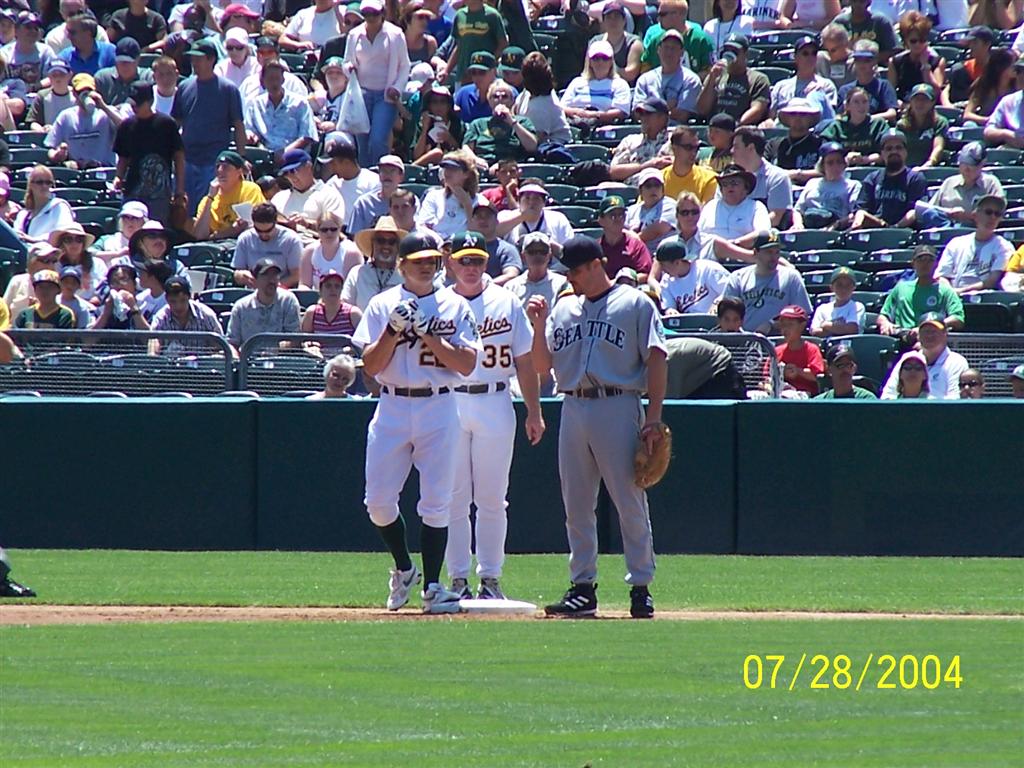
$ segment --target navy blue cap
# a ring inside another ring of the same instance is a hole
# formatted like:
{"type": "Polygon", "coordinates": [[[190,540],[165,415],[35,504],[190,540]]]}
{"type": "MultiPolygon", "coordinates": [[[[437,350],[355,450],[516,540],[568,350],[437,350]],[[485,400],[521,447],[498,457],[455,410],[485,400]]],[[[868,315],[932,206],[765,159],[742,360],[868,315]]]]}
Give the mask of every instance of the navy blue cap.
{"type": "Polygon", "coordinates": [[[846,151],[843,145],[837,142],[826,142],[821,144],[818,151],[819,158],[825,158],[827,155],[837,153],[845,155],[846,151]]]}
{"type": "Polygon", "coordinates": [[[74,277],[80,284],[82,281],[82,270],[79,266],[67,265],[62,267],[59,274],[60,279],[62,280],[66,277],[74,277]]]}
{"type": "Polygon", "coordinates": [[[280,170],[281,173],[287,173],[297,169],[307,164],[311,164],[312,160],[310,156],[306,151],[299,149],[290,149],[285,152],[282,158],[282,164],[280,170]]]}
{"type": "Polygon", "coordinates": [[[805,35],[797,40],[793,49],[798,51],[806,46],[811,45],[817,50],[821,48],[818,40],[816,37],[809,35],[805,35]]]}
{"type": "Polygon", "coordinates": [[[577,235],[564,242],[559,260],[569,270],[585,264],[593,260],[603,258],[603,252],[597,241],[590,237],[582,235],[577,235]]]}

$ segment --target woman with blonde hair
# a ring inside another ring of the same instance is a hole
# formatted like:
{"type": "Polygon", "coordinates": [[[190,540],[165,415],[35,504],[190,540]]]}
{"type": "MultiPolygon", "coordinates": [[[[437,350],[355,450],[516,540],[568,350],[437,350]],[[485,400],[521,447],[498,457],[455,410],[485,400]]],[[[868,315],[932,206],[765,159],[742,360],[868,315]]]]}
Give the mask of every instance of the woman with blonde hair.
{"type": "Polygon", "coordinates": [[[445,154],[440,163],[441,185],[427,190],[415,217],[416,226],[433,230],[444,238],[468,229],[468,222],[477,203],[486,201],[479,193],[479,177],[473,155],[463,149],[445,154]]]}
{"type": "Polygon", "coordinates": [[[299,269],[299,285],[309,288],[318,289],[323,276],[332,271],[339,273],[344,279],[354,267],[364,262],[363,256],[354,242],[346,238],[342,231],[343,221],[335,212],[325,212],[317,220],[316,225],[319,241],[316,245],[307,246],[304,250],[299,269]]]}
{"type": "Polygon", "coordinates": [[[631,107],[631,91],[628,83],[616,70],[612,45],[605,40],[598,40],[591,43],[588,49],[583,72],[569,83],[561,99],[563,108],[571,123],[592,127],[620,121],[629,116],[631,107]]]}
{"type": "Polygon", "coordinates": [[[932,21],[918,11],[911,11],[904,14],[899,20],[899,32],[906,49],[898,53],[890,60],[888,68],[888,78],[901,100],[907,100],[914,86],[923,83],[930,85],[939,94],[946,83],[946,60],[929,47],[929,36],[932,29],[932,21]]]}
{"type": "Polygon", "coordinates": [[[15,218],[13,227],[19,238],[27,242],[45,241],[53,231],[71,224],[75,221],[70,205],[65,201],[52,195],[52,190],[55,184],[54,177],[50,169],[42,165],[37,165],[31,169],[22,209],[15,218]]]}

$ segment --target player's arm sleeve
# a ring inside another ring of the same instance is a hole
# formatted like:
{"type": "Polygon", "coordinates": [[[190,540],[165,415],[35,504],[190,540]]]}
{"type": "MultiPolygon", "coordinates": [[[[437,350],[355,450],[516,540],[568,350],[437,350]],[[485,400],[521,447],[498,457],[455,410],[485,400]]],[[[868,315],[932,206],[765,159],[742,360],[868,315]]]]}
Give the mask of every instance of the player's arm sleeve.
{"type": "Polygon", "coordinates": [[[378,338],[383,330],[381,319],[380,302],[371,300],[365,311],[352,337],[353,344],[361,349],[378,338]]]}
{"type": "Polygon", "coordinates": [[[653,302],[645,298],[637,300],[638,312],[638,337],[641,341],[641,354],[644,361],[649,358],[651,349],[658,349],[667,354],[667,350],[664,327],[660,316],[653,302]]]}

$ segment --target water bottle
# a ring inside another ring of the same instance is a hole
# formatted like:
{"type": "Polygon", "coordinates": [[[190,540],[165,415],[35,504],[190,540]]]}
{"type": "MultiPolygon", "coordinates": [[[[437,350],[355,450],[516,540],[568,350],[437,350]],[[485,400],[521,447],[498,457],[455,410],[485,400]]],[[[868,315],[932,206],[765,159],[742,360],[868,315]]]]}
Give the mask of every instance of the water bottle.
{"type": "Polygon", "coordinates": [[[118,290],[111,290],[112,306],[112,311],[115,318],[119,321],[123,321],[127,319],[128,315],[128,309],[121,297],[118,290]]]}

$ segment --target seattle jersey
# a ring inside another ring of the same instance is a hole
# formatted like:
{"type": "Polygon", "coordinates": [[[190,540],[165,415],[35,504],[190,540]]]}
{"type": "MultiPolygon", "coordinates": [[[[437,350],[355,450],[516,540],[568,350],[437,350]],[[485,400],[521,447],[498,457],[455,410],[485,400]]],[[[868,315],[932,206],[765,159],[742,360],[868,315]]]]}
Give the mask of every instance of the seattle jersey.
{"type": "Polygon", "coordinates": [[[532,343],[533,333],[520,300],[510,291],[493,283],[488,283],[481,294],[468,301],[474,316],[483,350],[478,356],[475,371],[466,379],[472,383],[484,383],[507,382],[516,372],[513,359],[529,353],[532,343]]]}
{"type": "MultiPolygon", "coordinates": [[[[362,349],[368,344],[377,340],[387,327],[392,310],[402,301],[415,300],[419,308],[429,319],[429,327],[432,335],[443,337],[454,347],[471,348],[477,352],[478,363],[482,349],[473,315],[467,302],[461,297],[448,290],[436,291],[424,297],[418,297],[401,286],[394,286],[371,298],[353,337],[353,342],[362,349]]],[[[459,384],[464,380],[458,373],[445,367],[411,330],[403,334],[389,363],[376,377],[381,384],[396,387],[425,388],[459,384]]]]}
{"type": "Polygon", "coordinates": [[[601,386],[613,386],[640,393],[646,389],[646,362],[652,347],[666,351],[664,328],[655,305],[640,290],[624,285],[616,285],[599,298],[592,301],[580,296],[567,297],[557,302],[551,312],[546,325],[546,341],[552,353],[553,367],[560,391],[601,386]]]}

